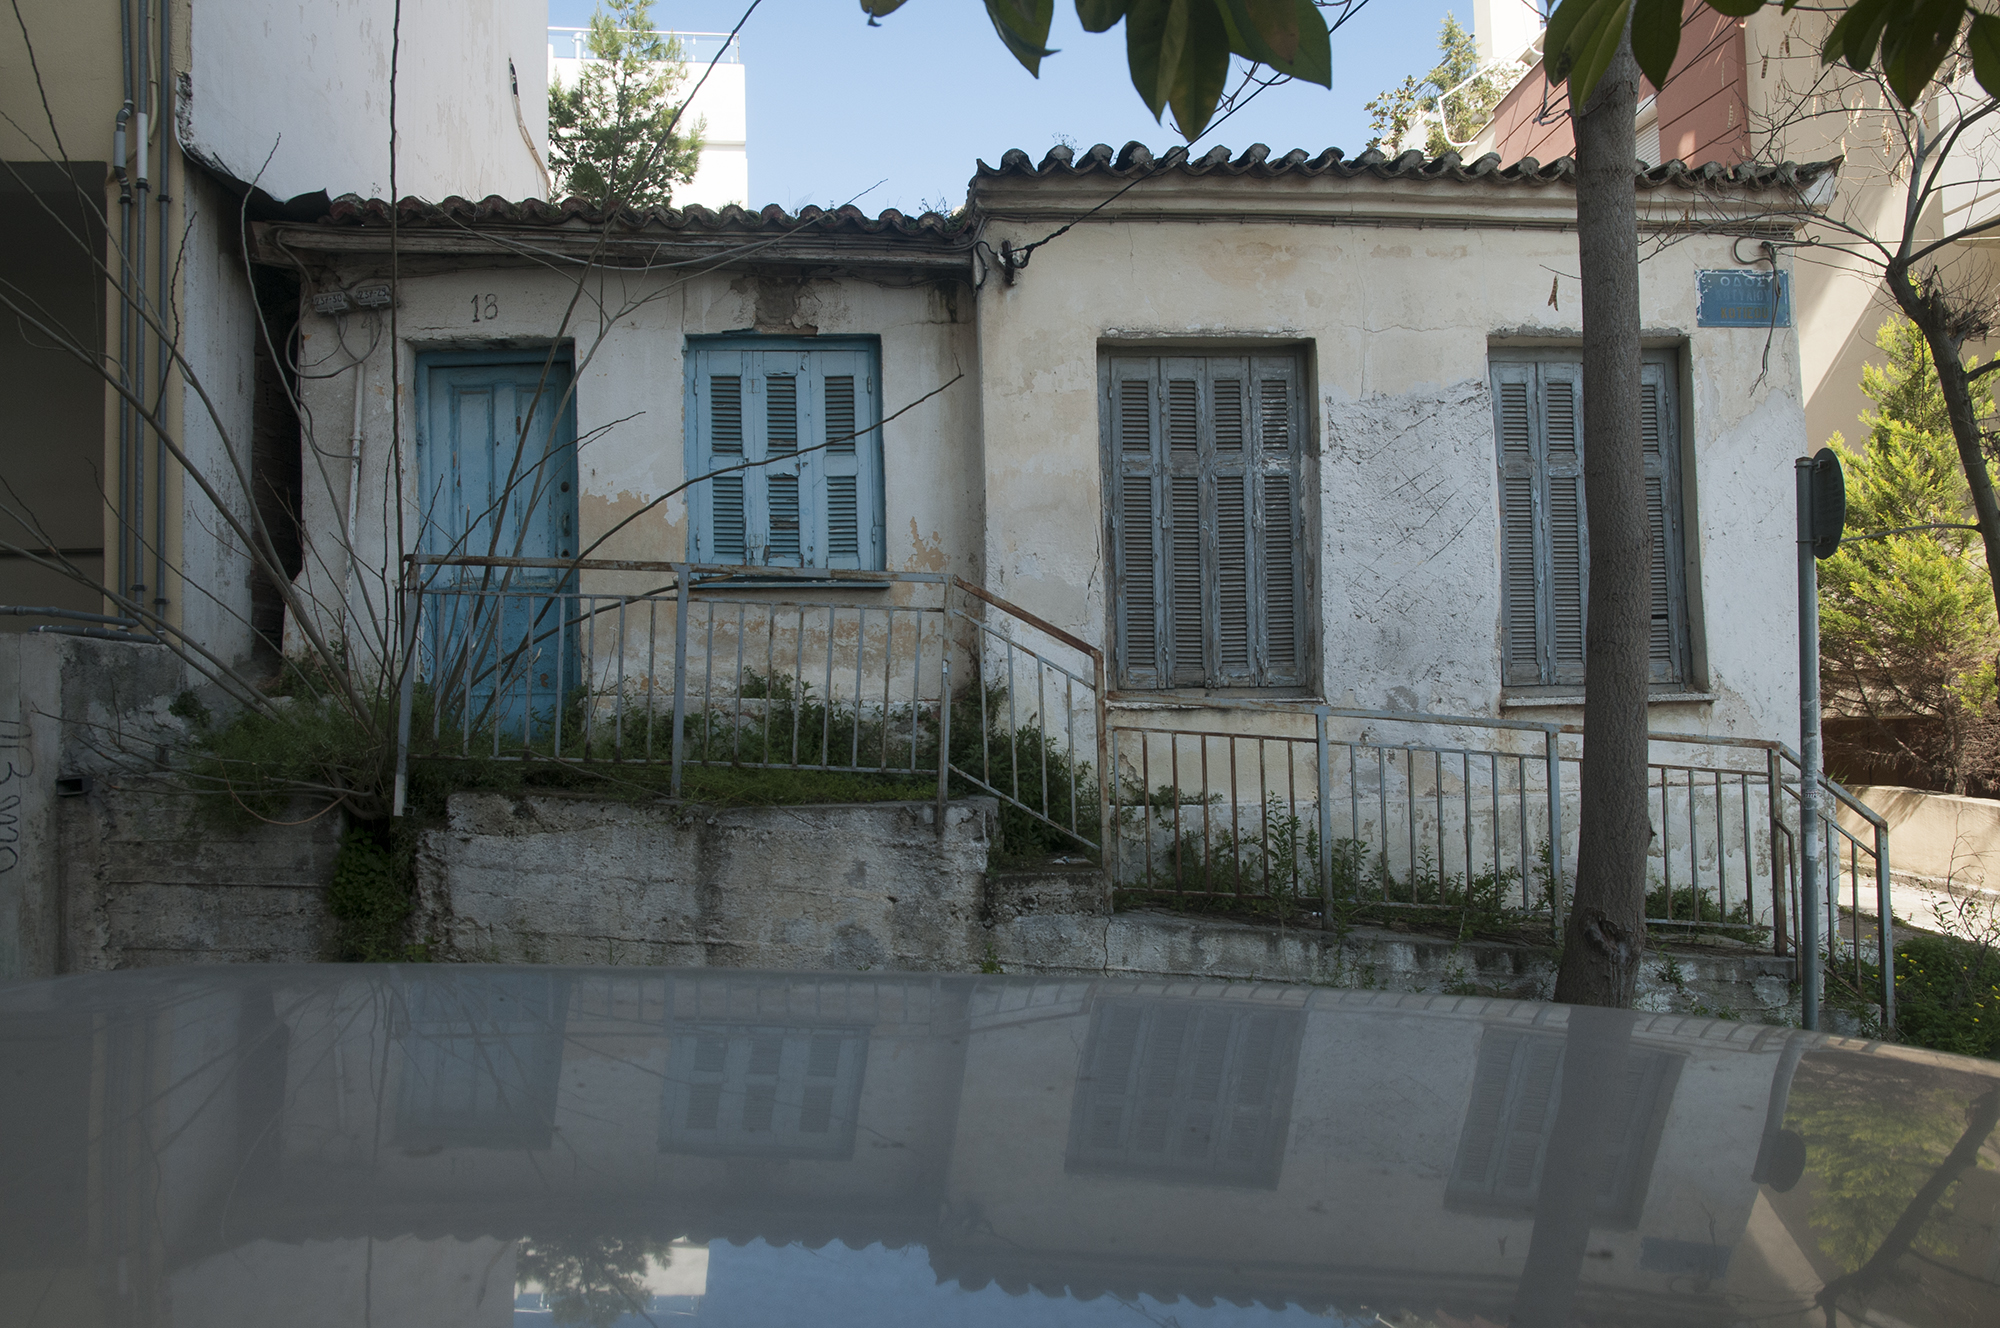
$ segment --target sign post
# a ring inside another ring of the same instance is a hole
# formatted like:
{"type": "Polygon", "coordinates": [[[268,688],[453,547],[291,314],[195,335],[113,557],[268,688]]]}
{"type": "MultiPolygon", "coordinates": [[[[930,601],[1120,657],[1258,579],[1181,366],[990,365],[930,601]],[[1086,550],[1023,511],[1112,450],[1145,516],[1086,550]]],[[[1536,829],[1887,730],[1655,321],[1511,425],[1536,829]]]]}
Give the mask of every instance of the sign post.
{"type": "Polygon", "coordinates": [[[1820,993],[1819,934],[1823,836],[1821,715],[1816,561],[1837,550],[1845,520],[1844,473],[1833,450],[1823,447],[1814,457],[1795,460],[1798,538],[1801,761],[1799,878],[1800,882],[1796,969],[1802,992],[1802,1025],[1809,1030],[1818,1029],[1820,993]]]}

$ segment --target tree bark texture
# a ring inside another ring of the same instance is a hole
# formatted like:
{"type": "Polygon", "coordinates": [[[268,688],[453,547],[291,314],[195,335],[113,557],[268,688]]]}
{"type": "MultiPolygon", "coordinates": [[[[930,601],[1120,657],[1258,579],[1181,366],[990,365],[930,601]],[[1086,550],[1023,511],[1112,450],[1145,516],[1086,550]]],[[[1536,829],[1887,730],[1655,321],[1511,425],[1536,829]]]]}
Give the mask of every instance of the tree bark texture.
{"type": "Polygon", "coordinates": [[[1634,122],[1638,75],[1628,35],[1588,104],[1576,118],[1578,222],[1583,330],[1584,483],[1589,557],[1579,858],[1555,994],[1560,1003],[1623,1007],[1632,1004],[1645,938],[1646,857],[1649,841],[1647,710],[1651,616],[1651,535],[1645,504],[1640,409],[1640,318],[1636,217],[1634,122]]]}

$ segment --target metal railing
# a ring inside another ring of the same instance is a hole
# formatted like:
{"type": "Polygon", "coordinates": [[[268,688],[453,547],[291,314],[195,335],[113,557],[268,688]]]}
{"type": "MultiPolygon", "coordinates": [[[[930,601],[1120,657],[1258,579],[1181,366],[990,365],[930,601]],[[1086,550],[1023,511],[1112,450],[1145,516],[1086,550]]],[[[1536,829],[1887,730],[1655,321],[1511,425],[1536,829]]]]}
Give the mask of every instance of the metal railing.
{"type": "MultiPolygon", "coordinates": [[[[679,43],[683,62],[694,64],[720,63],[725,64],[742,64],[740,36],[724,33],[698,32],[676,32],[656,30],[659,36],[679,43]]],[[[550,57],[560,59],[594,59],[586,45],[590,29],[585,27],[549,26],[547,30],[550,57]]]]}
{"type": "MultiPolygon", "coordinates": [[[[1560,935],[1576,864],[1582,734],[1578,727],[1527,721],[1210,698],[1180,704],[1119,699],[1108,719],[1113,834],[1107,869],[1119,891],[1134,899],[1233,908],[1333,926],[1342,918],[1396,910],[1501,916],[1560,935]],[[1177,714],[1199,714],[1202,727],[1176,724],[1177,714]]],[[[1646,920],[1654,928],[1765,944],[1777,956],[1799,957],[1799,757],[1781,742],[1714,735],[1655,733],[1649,771],[1653,837],[1649,848],[1646,920]]],[[[1824,815],[1826,879],[1814,891],[1824,926],[1820,970],[1894,1022],[1893,938],[1886,823],[1833,781],[1823,781],[1829,801],[1855,809],[1872,833],[1854,834],[1824,815]],[[1864,878],[1876,912],[1874,945],[1864,945],[1864,878]]]]}
{"type": "MultiPolygon", "coordinates": [[[[1334,924],[1361,909],[1499,915],[1560,935],[1576,861],[1582,731],[1555,723],[1223,698],[1112,697],[1100,648],[960,578],[945,575],[638,562],[411,556],[403,585],[404,670],[394,808],[403,812],[414,729],[426,757],[540,760],[582,767],[668,764],[668,794],[680,797],[687,766],[895,775],[932,789],[939,809],[954,792],[994,795],[1018,845],[1097,855],[1109,885],[1135,900],[1217,904],[1334,924]]],[[[1800,758],[1781,742],[1703,734],[1654,733],[1647,922],[1657,928],[1729,936],[1798,958],[1801,893],[1809,890],[1825,921],[1820,969],[1895,1022],[1887,824],[1836,783],[1825,781],[1824,881],[1800,880],[1800,758]],[[1864,952],[1864,879],[1874,883],[1876,994],[1864,952]],[[1835,804],[1853,809],[1869,827],[1854,834],[1833,818],[1835,804]]]]}
{"type": "Polygon", "coordinates": [[[890,775],[934,781],[939,804],[957,788],[984,791],[1061,842],[1095,852],[1102,839],[1102,653],[1077,638],[961,579],[938,573],[834,571],[607,560],[554,560],[418,555],[407,559],[403,590],[405,669],[400,701],[395,810],[403,812],[413,742],[431,759],[537,760],[583,767],[667,764],[669,796],[680,797],[689,765],[890,775]]]}

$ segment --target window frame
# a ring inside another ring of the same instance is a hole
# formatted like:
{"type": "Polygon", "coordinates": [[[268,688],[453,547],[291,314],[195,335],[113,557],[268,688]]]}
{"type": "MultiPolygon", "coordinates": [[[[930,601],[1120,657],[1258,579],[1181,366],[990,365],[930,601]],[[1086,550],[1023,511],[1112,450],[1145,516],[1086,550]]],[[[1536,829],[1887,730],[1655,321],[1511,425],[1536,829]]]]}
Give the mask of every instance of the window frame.
{"type": "Polygon", "coordinates": [[[769,418],[761,401],[772,372],[761,357],[796,357],[804,388],[794,399],[798,460],[748,467],[731,475],[689,484],[687,554],[693,562],[778,568],[883,570],[887,569],[881,355],[879,337],[783,337],[729,334],[687,337],[684,346],[684,410],[683,455],[686,476],[691,482],[724,466],[768,457],[769,418]],[[826,392],[827,366],[813,367],[815,357],[859,356],[852,406],[857,425],[872,420],[855,438],[852,453],[821,447],[829,413],[826,392]],[[717,456],[710,428],[715,358],[740,354],[736,376],[741,380],[738,452],[717,456]],[[787,554],[775,529],[771,491],[758,481],[789,472],[796,477],[797,557],[787,554]],[[742,536],[742,557],[724,556],[734,550],[719,550],[716,517],[719,483],[735,482],[742,536]],[[855,554],[834,552],[832,481],[851,477],[855,554]]]}
{"type": "Polygon", "coordinates": [[[1108,585],[1106,634],[1115,689],[1160,694],[1314,696],[1320,689],[1318,453],[1310,343],[1292,341],[1159,340],[1100,342],[1098,383],[1102,524],[1108,585]],[[1174,628],[1174,478],[1196,478],[1202,590],[1199,675],[1191,677],[1174,628]],[[1217,479],[1244,478],[1244,654],[1233,664],[1225,658],[1217,479]],[[1269,481],[1283,472],[1290,486],[1293,638],[1290,663],[1273,663],[1267,619],[1272,581],[1268,562],[1269,481]],[[1153,570],[1148,580],[1154,648],[1150,662],[1135,659],[1135,643],[1147,637],[1130,624],[1135,578],[1126,564],[1129,482],[1146,477],[1152,538],[1143,553],[1153,570]],[[1211,370],[1231,360],[1243,365],[1245,443],[1239,456],[1225,457],[1216,449],[1211,370]],[[1197,447],[1177,457],[1168,434],[1168,368],[1195,364],[1199,383],[1197,447]],[[1140,363],[1150,364],[1149,450],[1143,462],[1121,443],[1121,388],[1140,363]],[[1264,368],[1275,364],[1291,386],[1285,424],[1290,437],[1282,463],[1266,454],[1258,388],[1264,368]]]}
{"type": "MultiPolygon", "coordinates": [[[[1582,478],[1585,452],[1581,346],[1580,345],[1489,346],[1488,373],[1498,526],[1499,625],[1502,699],[1523,703],[1580,697],[1584,685],[1583,660],[1588,601],[1588,512],[1582,478]],[[1536,613],[1532,677],[1521,663],[1514,607],[1520,593],[1510,579],[1517,570],[1509,485],[1522,483],[1520,456],[1509,456],[1507,406],[1502,389],[1504,369],[1531,378],[1528,426],[1532,432],[1532,506],[1529,518],[1536,613]],[[1565,658],[1558,639],[1564,635],[1551,507],[1555,484],[1573,480],[1576,518],[1575,557],[1579,567],[1573,624],[1574,648],[1565,658]],[[1558,379],[1571,384],[1576,444],[1573,462],[1550,462],[1545,388],[1558,379]]],[[[1649,687],[1658,696],[1693,695],[1701,685],[1697,580],[1691,561],[1696,543],[1687,533],[1697,523],[1690,498],[1695,483],[1688,449],[1685,356],[1679,346],[1648,346],[1642,350],[1642,424],[1650,416],[1646,482],[1664,545],[1654,558],[1655,615],[1649,687]],[[1663,614],[1659,589],[1666,590],[1663,614]]]]}

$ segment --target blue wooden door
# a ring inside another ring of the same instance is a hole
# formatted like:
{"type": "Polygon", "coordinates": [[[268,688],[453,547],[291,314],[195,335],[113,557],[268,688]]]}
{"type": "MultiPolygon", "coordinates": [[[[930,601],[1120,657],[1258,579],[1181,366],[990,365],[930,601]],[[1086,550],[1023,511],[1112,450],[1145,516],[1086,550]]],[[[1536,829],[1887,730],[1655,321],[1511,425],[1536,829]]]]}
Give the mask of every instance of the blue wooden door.
{"type": "MultiPolygon", "coordinates": [[[[438,353],[419,360],[422,547],[429,554],[508,560],[562,560],[578,555],[577,479],[574,405],[567,359],[550,364],[545,351],[515,354],[438,353]]],[[[564,568],[483,565],[427,568],[427,674],[438,688],[444,712],[466,731],[493,727],[504,740],[530,742],[547,731],[564,696],[580,683],[573,579],[564,568]]]]}

